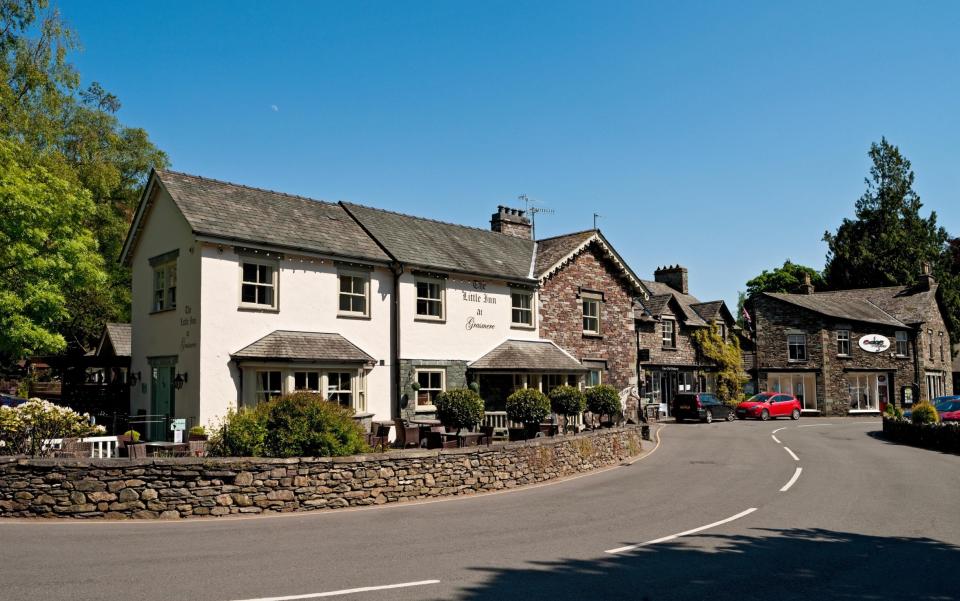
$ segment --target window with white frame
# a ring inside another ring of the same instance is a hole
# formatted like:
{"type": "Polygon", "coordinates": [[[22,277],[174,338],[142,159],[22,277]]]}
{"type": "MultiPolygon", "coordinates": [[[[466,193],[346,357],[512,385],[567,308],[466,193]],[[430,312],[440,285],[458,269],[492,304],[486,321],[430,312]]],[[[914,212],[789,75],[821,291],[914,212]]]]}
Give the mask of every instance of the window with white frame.
{"type": "Polygon", "coordinates": [[[282,395],[283,394],[282,379],[282,372],[278,370],[258,370],[255,375],[256,377],[256,389],[255,396],[256,402],[263,402],[282,395]]]}
{"type": "Polygon", "coordinates": [[[156,312],[168,310],[176,308],[177,274],[177,266],[176,259],[172,259],[174,260],[153,266],[154,274],[153,311],[156,312]]]}
{"type": "Polygon", "coordinates": [[[842,356],[850,356],[850,331],[845,329],[837,330],[836,334],[837,344],[837,355],[842,356]]]}
{"type": "Polygon", "coordinates": [[[326,394],[325,396],[328,401],[335,402],[346,407],[353,407],[353,397],[352,374],[349,372],[326,372],[326,394]]]}
{"type": "Polygon", "coordinates": [[[369,296],[370,280],[369,275],[349,272],[342,272],[338,274],[339,280],[339,314],[353,316],[369,316],[369,296]]]}
{"type": "Polygon", "coordinates": [[[321,373],[318,371],[294,371],[294,390],[321,394],[321,373]]]}
{"type": "Polygon", "coordinates": [[[417,407],[432,406],[437,395],[444,391],[445,387],[445,370],[416,370],[416,380],[419,385],[419,389],[417,392],[417,407]]]}
{"type": "Polygon", "coordinates": [[[927,342],[929,351],[928,352],[929,360],[933,361],[934,357],[934,338],[932,330],[928,330],[928,335],[927,342]]]}
{"type": "Polygon", "coordinates": [[[443,298],[444,294],[444,283],[438,279],[416,279],[416,314],[418,318],[442,320],[444,316],[443,298]]]}
{"type": "Polygon", "coordinates": [[[511,301],[512,305],[511,316],[511,323],[515,326],[533,326],[533,311],[532,306],[533,294],[530,292],[513,290],[511,293],[511,301]]]}
{"type": "Polygon", "coordinates": [[[788,334],[787,338],[788,348],[788,360],[798,362],[807,360],[806,343],[805,334],[788,334]]]}
{"type": "Polygon", "coordinates": [[[721,339],[725,341],[727,332],[726,331],[726,324],[721,321],[716,322],[718,330],[718,334],[721,339]]]}
{"type": "Polygon", "coordinates": [[[245,260],[241,263],[241,305],[265,308],[276,308],[277,290],[277,264],[258,261],[245,260]]]}
{"type": "Polygon", "coordinates": [[[767,379],[767,386],[769,391],[793,394],[801,403],[802,409],[806,411],[817,411],[816,376],[812,373],[769,373],[767,379]]]}
{"type": "Polygon", "coordinates": [[[940,330],[939,334],[940,346],[940,361],[943,362],[945,361],[945,342],[944,332],[940,330]]]}
{"type": "Polygon", "coordinates": [[[545,374],[543,377],[544,388],[543,392],[549,394],[550,391],[557,387],[565,384],[567,380],[567,376],[562,374],[545,374]]]}
{"type": "Polygon", "coordinates": [[[930,372],[926,372],[925,377],[928,390],[928,398],[931,400],[944,394],[945,387],[944,384],[944,378],[943,374],[930,372]]]}
{"type": "Polygon", "coordinates": [[[908,353],[908,336],[906,331],[896,331],[895,335],[896,343],[896,347],[895,351],[897,356],[905,357],[908,353]]]}
{"type": "Polygon", "coordinates": [[[598,296],[590,295],[584,295],[582,299],[582,311],[583,333],[598,335],[600,334],[600,314],[601,300],[598,296]]]}
{"type": "Polygon", "coordinates": [[[887,378],[886,374],[861,373],[863,374],[847,374],[848,388],[850,398],[850,410],[854,412],[859,411],[879,411],[879,404],[888,400],[889,394],[887,378]]]}
{"type": "Polygon", "coordinates": [[[668,318],[662,318],[661,323],[662,347],[668,349],[676,348],[676,323],[674,319],[668,318]]]}
{"type": "Polygon", "coordinates": [[[595,386],[602,384],[603,373],[606,368],[606,363],[602,361],[589,360],[582,361],[583,366],[589,370],[585,376],[585,387],[589,388],[595,386]]]}

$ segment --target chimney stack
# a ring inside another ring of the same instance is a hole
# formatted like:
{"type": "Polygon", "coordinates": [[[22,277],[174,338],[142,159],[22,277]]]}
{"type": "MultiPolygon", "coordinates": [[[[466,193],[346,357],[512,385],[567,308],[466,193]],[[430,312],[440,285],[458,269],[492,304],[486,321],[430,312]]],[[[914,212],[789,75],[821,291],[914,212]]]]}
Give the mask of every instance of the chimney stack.
{"type": "Polygon", "coordinates": [[[925,290],[931,290],[936,283],[936,278],[932,275],[930,263],[927,261],[923,261],[921,269],[921,274],[919,279],[920,287],[925,290]]]}
{"type": "Polygon", "coordinates": [[[491,218],[491,230],[515,237],[526,239],[532,239],[532,229],[530,220],[526,216],[526,211],[511,208],[501,205],[498,208],[498,212],[493,214],[491,218]]]}
{"type": "Polygon", "coordinates": [[[805,272],[803,275],[803,282],[801,286],[801,294],[808,295],[814,295],[815,289],[811,281],[810,274],[805,272]]]}
{"type": "Polygon", "coordinates": [[[658,268],[654,273],[654,277],[655,281],[669,286],[678,292],[684,294],[688,294],[688,269],[677,264],[673,266],[666,266],[658,268]]]}

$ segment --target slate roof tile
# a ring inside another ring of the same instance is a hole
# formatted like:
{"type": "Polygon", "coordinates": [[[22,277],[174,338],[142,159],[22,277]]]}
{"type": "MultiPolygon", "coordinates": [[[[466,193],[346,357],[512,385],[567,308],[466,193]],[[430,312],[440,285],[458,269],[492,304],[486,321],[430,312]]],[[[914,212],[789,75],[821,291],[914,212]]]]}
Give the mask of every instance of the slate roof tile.
{"type": "Polygon", "coordinates": [[[470,369],[481,370],[502,370],[514,372],[522,371],[561,372],[575,373],[588,371],[585,367],[550,341],[540,340],[506,340],[495,348],[478,359],[469,364],[470,369]]]}
{"type": "Polygon", "coordinates": [[[374,362],[373,358],[341,335],[334,333],[307,332],[283,330],[276,330],[232,354],[234,359],[245,360],[257,359],[262,360],[329,362],[370,363],[374,362]]]}

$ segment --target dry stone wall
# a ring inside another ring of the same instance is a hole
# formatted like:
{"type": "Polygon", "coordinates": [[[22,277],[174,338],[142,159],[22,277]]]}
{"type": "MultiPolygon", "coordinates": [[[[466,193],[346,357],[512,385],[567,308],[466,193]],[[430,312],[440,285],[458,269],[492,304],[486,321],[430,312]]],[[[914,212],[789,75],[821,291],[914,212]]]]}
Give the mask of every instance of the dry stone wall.
{"type": "Polygon", "coordinates": [[[88,460],[0,458],[0,517],[100,518],[115,519],[176,519],[197,516],[219,516],[317,510],[374,505],[506,489],[555,479],[616,464],[641,453],[640,429],[634,426],[532,441],[443,451],[412,450],[341,458],[295,458],[291,459],[225,458],[118,459],[88,460]]]}

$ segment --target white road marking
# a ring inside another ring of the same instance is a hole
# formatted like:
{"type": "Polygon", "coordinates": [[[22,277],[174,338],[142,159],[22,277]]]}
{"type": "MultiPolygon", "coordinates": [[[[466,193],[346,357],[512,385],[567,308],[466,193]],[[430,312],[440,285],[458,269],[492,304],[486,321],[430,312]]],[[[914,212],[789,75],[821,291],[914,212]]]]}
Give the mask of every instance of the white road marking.
{"type": "Polygon", "coordinates": [[[771,437],[776,443],[781,444],[782,444],[781,442],[775,435],[771,434],[771,437]]]}
{"type": "Polygon", "coordinates": [[[827,423],[825,424],[812,424],[800,425],[797,427],[801,428],[810,427],[831,426],[835,424],[827,423]]]}
{"type": "Polygon", "coordinates": [[[439,580],[426,580],[421,581],[384,585],[363,587],[310,594],[260,598],[241,600],[239,601],[290,601],[304,599],[311,599],[329,597],[365,592],[395,589],[436,584],[440,582],[439,580]]]}
{"type": "Polygon", "coordinates": [[[638,544],[625,546],[604,551],[608,554],[615,554],[636,549],[642,547],[673,540],[688,535],[700,532],[721,525],[734,521],[752,513],[758,509],[753,507],[734,515],[719,521],[696,528],[679,533],[638,544]]]}
{"type": "Polygon", "coordinates": [[[802,471],[802,467],[797,467],[794,474],[790,480],[780,489],[780,492],[785,492],[789,490],[798,479],[802,471]]]}
{"type": "Polygon", "coordinates": [[[790,449],[787,447],[783,447],[786,451],[795,461],[799,461],[799,459],[795,453],[790,449]]]}
{"type": "Polygon", "coordinates": [[[776,434],[776,433],[785,429],[786,429],[786,427],[782,427],[773,431],[772,434],[776,434]]]}

